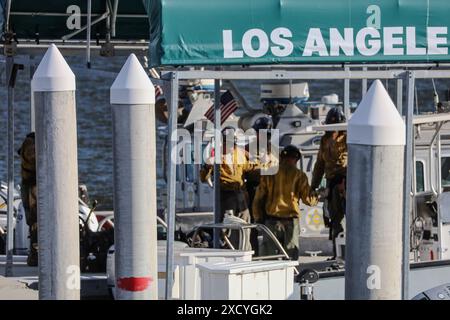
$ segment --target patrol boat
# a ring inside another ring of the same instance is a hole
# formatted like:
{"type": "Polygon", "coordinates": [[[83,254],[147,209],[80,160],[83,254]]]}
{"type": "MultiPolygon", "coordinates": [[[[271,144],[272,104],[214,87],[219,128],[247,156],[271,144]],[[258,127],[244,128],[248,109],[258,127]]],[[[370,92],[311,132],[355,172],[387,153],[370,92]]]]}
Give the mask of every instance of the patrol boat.
{"type": "MultiPolygon", "coordinates": [[[[449,179],[450,157],[450,113],[432,113],[414,116],[413,122],[415,130],[413,176],[413,209],[411,213],[411,275],[409,296],[414,297],[431,288],[450,282],[450,183],[449,179]]],[[[299,166],[310,178],[316,159],[321,137],[324,131],[337,131],[346,130],[346,123],[333,126],[325,126],[321,125],[329,108],[341,104],[335,94],[324,96],[320,102],[307,102],[306,94],[292,104],[297,92],[289,84],[261,85],[261,100],[265,105],[277,101],[280,112],[274,115],[277,119],[275,128],[280,130],[280,146],[294,144],[300,149],[302,156],[299,166]],[[276,95],[282,89],[290,94],[282,97],[276,95]],[[273,89],[273,96],[267,95],[269,88],[273,89]]],[[[322,203],[315,207],[308,207],[302,203],[300,225],[301,247],[299,289],[306,284],[314,287],[314,299],[344,299],[345,245],[345,218],[342,223],[344,230],[339,236],[336,243],[337,261],[325,261],[330,251],[331,241],[328,241],[328,229],[324,226],[322,203]]],[[[200,167],[189,163],[182,163],[180,173],[177,178],[177,207],[179,211],[177,217],[181,223],[184,214],[192,218],[196,211],[207,210],[213,193],[212,187],[201,183],[198,174],[200,167]]],[[[248,129],[257,118],[268,114],[246,108],[237,119],[231,118],[224,126],[233,125],[242,129],[248,129]]],[[[309,94],[307,84],[298,87],[309,94]]],[[[211,222],[213,218],[211,211],[210,216],[211,222]]],[[[209,146],[207,141],[203,147],[209,146]]]]}

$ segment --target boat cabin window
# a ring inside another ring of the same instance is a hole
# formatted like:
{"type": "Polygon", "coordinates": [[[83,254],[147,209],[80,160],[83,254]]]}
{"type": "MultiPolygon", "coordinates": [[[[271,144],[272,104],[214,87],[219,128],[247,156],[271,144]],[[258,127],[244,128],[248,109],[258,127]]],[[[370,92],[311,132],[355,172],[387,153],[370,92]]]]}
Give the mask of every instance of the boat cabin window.
{"type": "Polygon", "coordinates": [[[450,157],[442,157],[441,160],[441,179],[442,187],[450,187],[450,157]]]}
{"type": "Polygon", "coordinates": [[[421,161],[416,161],[416,192],[423,192],[425,191],[424,178],[424,163],[421,161]]]}

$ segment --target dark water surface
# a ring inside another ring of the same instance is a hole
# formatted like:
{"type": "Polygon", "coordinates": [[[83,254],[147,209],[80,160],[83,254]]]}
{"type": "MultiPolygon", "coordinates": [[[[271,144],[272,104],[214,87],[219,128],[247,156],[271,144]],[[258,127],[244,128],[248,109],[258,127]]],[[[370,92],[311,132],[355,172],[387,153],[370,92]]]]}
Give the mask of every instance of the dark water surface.
{"type": "MultiPolygon", "coordinates": [[[[122,57],[112,58],[95,58],[92,68],[106,70],[101,72],[93,72],[85,68],[82,58],[68,57],[68,61],[77,77],[77,113],[79,181],[87,185],[91,199],[98,199],[100,209],[112,209],[113,180],[112,175],[112,142],[111,113],[109,101],[109,89],[126,58],[122,57]]],[[[15,150],[19,148],[22,141],[30,129],[30,99],[29,72],[27,69],[19,73],[15,96],[15,150]]],[[[7,93],[5,87],[4,66],[1,65],[0,111],[0,180],[7,181],[7,167],[6,158],[7,148],[7,93]]],[[[309,81],[311,100],[319,100],[323,95],[337,93],[342,101],[343,95],[343,81],[335,80],[328,81],[309,81]]],[[[419,80],[417,84],[420,112],[431,110],[433,102],[433,87],[430,80],[419,80]]],[[[262,81],[238,81],[237,85],[248,100],[251,106],[255,108],[259,106],[259,86],[262,81]]],[[[160,196],[166,192],[162,172],[161,157],[158,157],[158,180],[159,206],[163,205],[164,199],[160,196]]],[[[358,103],[361,98],[361,86],[359,81],[351,81],[351,101],[358,103]]],[[[436,84],[441,100],[445,100],[447,90],[450,86],[450,81],[436,80],[436,84]]],[[[16,184],[20,182],[20,160],[16,153],[15,162],[16,184]]],[[[387,85],[392,97],[395,97],[395,82],[390,80],[387,85]]],[[[161,141],[158,141],[158,155],[161,155],[161,141]]]]}

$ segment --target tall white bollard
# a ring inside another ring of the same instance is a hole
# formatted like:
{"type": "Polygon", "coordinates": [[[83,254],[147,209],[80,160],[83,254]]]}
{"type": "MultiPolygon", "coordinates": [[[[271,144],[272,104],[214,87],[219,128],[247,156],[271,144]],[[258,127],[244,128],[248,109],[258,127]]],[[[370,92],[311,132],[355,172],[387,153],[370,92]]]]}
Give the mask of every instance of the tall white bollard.
{"type": "Polygon", "coordinates": [[[39,285],[39,299],[80,299],[80,293],[78,197],[77,139],[75,91],[75,76],[55,45],[51,45],[44,56],[33,77],[32,82],[36,121],[36,150],[38,207],[39,285]]]}
{"type": "Polygon", "coordinates": [[[155,93],[153,85],[135,55],[131,54],[111,87],[110,100],[112,106],[113,126],[114,200],[115,224],[115,257],[116,298],[121,299],[157,299],[158,295],[156,201],[156,160],[155,115],[154,111],[155,93]]]}
{"type": "Polygon", "coordinates": [[[381,82],[377,80],[371,86],[348,124],[348,170],[347,177],[346,254],[345,293],[346,299],[401,299],[402,241],[403,166],[405,137],[405,125],[395,106],[381,82]]]}

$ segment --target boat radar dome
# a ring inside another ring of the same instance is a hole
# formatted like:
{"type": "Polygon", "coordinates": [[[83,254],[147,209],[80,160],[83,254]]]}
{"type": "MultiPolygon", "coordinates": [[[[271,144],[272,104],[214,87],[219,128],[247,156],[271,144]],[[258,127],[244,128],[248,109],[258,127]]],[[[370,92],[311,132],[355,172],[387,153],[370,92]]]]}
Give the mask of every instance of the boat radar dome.
{"type": "Polygon", "coordinates": [[[339,104],[339,96],[336,94],[332,94],[328,95],[322,96],[321,101],[323,104],[334,105],[339,104]]]}

